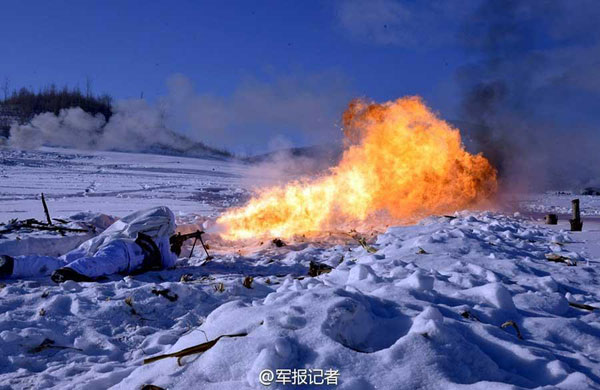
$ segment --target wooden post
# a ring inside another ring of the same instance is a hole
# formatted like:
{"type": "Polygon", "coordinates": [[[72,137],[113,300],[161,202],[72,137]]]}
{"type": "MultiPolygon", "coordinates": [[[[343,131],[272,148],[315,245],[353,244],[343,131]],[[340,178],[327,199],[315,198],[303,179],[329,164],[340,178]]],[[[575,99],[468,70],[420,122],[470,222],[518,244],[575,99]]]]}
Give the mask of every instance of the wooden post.
{"type": "Polygon", "coordinates": [[[53,225],[49,212],[45,199],[43,192],[41,195],[41,198],[44,210],[47,220],[48,225],[53,225]]]}
{"type": "Polygon", "coordinates": [[[581,220],[579,203],[579,199],[573,199],[572,202],[572,219],[570,219],[571,229],[571,231],[582,231],[582,227],[583,223],[581,220]]]}
{"type": "Polygon", "coordinates": [[[557,215],[555,214],[547,214],[545,217],[546,224],[553,225],[557,225],[558,219],[557,215]]]}

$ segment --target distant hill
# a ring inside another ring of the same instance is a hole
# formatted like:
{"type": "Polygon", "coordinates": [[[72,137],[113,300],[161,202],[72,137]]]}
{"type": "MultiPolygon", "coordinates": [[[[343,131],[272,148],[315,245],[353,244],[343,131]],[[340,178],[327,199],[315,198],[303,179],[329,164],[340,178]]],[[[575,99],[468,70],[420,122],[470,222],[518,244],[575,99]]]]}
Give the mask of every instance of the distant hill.
{"type": "Polygon", "coordinates": [[[330,168],[337,165],[341,159],[343,152],[341,144],[326,144],[303,147],[297,147],[277,150],[272,152],[243,158],[244,162],[265,168],[263,174],[279,177],[294,177],[306,175],[317,175],[325,172],[330,168]]]}
{"type": "Polygon", "coordinates": [[[252,163],[258,163],[272,160],[282,156],[294,158],[306,158],[318,160],[334,164],[340,160],[343,151],[340,145],[332,144],[326,144],[324,145],[316,145],[304,147],[292,147],[294,148],[281,149],[271,152],[244,158],[245,161],[252,163]]]}
{"type": "Polygon", "coordinates": [[[236,157],[226,150],[210,147],[199,141],[194,141],[187,137],[171,130],[164,130],[170,139],[168,144],[156,141],[146,146],[141,149],[133,147],[128,147],[124,142],[123,147],[111,149],[115,151],[130,152],[138,152],[163,155],[193,157],[217,159],[226,159],[236,157]]]}

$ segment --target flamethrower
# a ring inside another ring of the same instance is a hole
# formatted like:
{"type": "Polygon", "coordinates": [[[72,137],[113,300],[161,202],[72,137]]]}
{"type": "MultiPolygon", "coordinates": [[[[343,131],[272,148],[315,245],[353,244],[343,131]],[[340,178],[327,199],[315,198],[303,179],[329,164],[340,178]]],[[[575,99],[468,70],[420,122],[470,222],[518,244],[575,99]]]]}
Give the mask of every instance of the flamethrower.
{"type": "Polygon", "coordinates": [[[189,257],[192,257],[193,252],[196,244],[198,240],[199,240],[207,256],[207,261],[213,257],[209,255],[207,246],[204,242],[202,236],[206,232],[198,230],[191,233],[184,234],[178,233],[170,237],[170,247],[172,252],[179,256],[184,242],[189,239],[194,238],[194,242],[191,249],[189,257]]]}

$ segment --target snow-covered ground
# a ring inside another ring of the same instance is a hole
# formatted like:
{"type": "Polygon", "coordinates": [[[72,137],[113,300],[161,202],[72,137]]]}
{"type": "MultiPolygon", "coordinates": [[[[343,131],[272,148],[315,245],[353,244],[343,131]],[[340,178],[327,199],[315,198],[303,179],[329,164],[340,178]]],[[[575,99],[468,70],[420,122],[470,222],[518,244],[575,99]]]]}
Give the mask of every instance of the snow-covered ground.
{"type": "Polygon", "coordinates": [[[524,210],[536,213],[554,213],[560,215],[571,215],[571,199],[580,199],[581,209],[581,214],[585,216],[600,216],[600,196],[585,195],[575,194],[570,192],[560,191],[554,191],[542,194],[521,194],[513,196],[515,203],[524,210]]]}
{"type": "MultiPolygon", "coordinates": [[[[30,151],[0,150],[0,222],[13,218],[45,218],[39,195],[44,192],[53,216],[67,216],[85,210],[121,216],[140,208],[165,204],[181,213],[194,213],[213,215],[220,210],[247,199],[247,192],[242,188],[250,182],[247,166],[236,162],[222,160],[111,152],[75,151],[53,148],[45,148],[40,151],[30,151]]],[[[253,177],[252,182],[260,182],[261,177],[253,177]]]]}
{"type": "MultiPolygon", "coordinates": [[[[147,383],[167,389],[260,389],[273,373],[271,388],[309,389],[483,389],[554,388],[577,389],[600,388],[600,312],[573,307],[569,303],[600,306],[600,222],[592,217],[584,220],[584,233],[570,233],[563,217],[557,226],[545,226],[526,213],[499,212],[460,212],[451,217],[430,217],[413,226],[391,227],[385,233],[366,238],[377,252],[371,253],[351,239],[334,238],[289,243],[281,248],[268,241],[241,248],[229,248],[215,237],[208,237],[216,258],[206,264],[199,249],[191,259],[182,259],[176,269],[125,277],[114,276],[97,283],[53,283],[48,279],[2,281],[0,292],[0,389],[138,389],[147,383]],[[205,352],[180,359],[169,358],[144,365],[142,361],[155,355],[174,352],[227,335],[242,334],[246,336],[223,338],[205,352]],[[311,261],[331,265],[333,271],[314,277],[307,275],[311,261]],[[563,256],[576,266],[546,260],[549,253],[563,256]]],[[[163,204],[173,208],[180,223],[196,223],[248,198],[248,188],[262,178],[247,179],[248,167],[234,162],[132,154],[47,149],[41,152],[0,151],[0,221],[16,218],[44,218],[38,193],[46,192],[52,216],[63,217],[89,210],[88,219],[100,212],[117,216],[148,206],[163,204]]],[[[523,210],[546,212],[553,207],[566,207],[561,197],[548,194],[522,199],[523,210]]],[[[56,239],[56,251],[75,245],[64,237],[45,234],[34,239],[56,239]]],[[[16,236],[0,237],[0,254],[11,245],[15,252],[16,236]]],[[[598,215],[598,208],[582,198],[582,209],[598,215]]]]}

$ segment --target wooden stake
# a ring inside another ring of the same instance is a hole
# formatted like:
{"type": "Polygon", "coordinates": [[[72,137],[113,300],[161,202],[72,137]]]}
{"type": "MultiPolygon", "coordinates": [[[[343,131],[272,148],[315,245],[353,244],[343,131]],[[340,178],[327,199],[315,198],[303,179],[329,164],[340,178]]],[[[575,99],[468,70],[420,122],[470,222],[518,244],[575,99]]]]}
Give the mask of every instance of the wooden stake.
{"type": "Polygon", "coordinates": [[[45,214],[47,219],[47,223],[50,225],[53,225],[49,212],[45,199],[44,194],[43,192],[41,195],[41,198],[45,214]]]}
{"type": "Polygon", "coordinates": [[[579,199],[573,199],[572,202],[572,219],[570,219],[571,229],[571,231],[582,231],[582,226],[583,224],[581,220],[579,203],[579,199]]]}
{"type": "Polygon", "coordinates": [[[545,217],[546,224],[553,225],[557,225],[558,219],[557,215],[555,214],[547,214],[545,217]]]}

